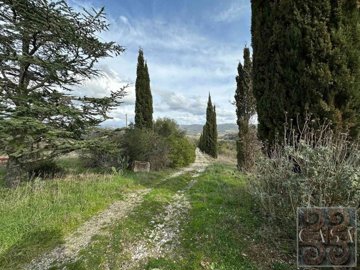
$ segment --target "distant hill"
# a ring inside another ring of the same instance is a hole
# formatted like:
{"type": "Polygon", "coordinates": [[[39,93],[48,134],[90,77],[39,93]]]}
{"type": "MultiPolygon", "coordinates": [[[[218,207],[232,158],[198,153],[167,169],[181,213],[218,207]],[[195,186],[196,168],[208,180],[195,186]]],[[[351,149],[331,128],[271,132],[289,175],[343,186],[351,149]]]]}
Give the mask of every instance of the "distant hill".
{"type": "MultiPolygon", "coordinates": [[[[224,123],[226,124],[219,124],[218,127],[218,131],[219,135],[223,135],[229,133],[236,133],[238,130],[238,128],[236,124],[228,123],[224,123]]],[[[199,135],[202,131],[203,125],[196,124],[192,124],[190,125],[180,125],[180,128],[186,131],[188,135],[199,135]]]]}

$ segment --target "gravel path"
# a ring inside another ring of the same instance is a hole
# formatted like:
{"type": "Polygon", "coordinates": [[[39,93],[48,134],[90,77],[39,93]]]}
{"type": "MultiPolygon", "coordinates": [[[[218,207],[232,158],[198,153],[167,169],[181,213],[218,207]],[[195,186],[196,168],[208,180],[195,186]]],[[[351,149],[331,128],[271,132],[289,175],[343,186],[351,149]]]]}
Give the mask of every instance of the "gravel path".
{"type": "Polygon", "coordinates": [[[174,254],[174,250],[179,244],[179,233],[182,231],[181,224],[187,216],[187,214],[191,207],[190,203],[185,193],[196,183],[196,179],[206,168],[209,164],[209,159],[197,149],[196,160],[194,164],[172,175],[171,177],[175,177],[187,172],[193,172],[192,179],[189,183],[186,188],[177,192],[173,197],[171,202],[165,208],[163,212],[153,218],[151,222],[154,228],[146,230],[142,239],[134,243],[128,243],[124,248],[126,254],[122,254],[132,259],[125,262],[121,266],[122,270],[140,269],[141,265],[144,265],[149,258],[160,258],[174,254]]]}
{"type": "Polygon", "coordinates": [[[102,229],[115,221],[125,217],[138,205],[143,201],[144,195],[148,193],[151,189],[143,189],[127,195],[123,201],[118,201],[114,203],[107,209],[98,215],[93,217],[86,222],[73,233],[64,239],[64,244],[57,247],[51,251],[42,255],[34,260],[23,269],[30,270],[42,270],[49,269],[51,265],[58,263],[64,263],[75,261],[80,251],[84,248],[91,242],[91,238],[96,235],[101,233],[102,229]]]}
{"type": "MultiPolygon", "coordinates": [[[[166,253],[165,250],[170,251],[176,246],[177,236],[180,229],[180,221],[190,208],[190,205],[186,197],[185,192],[196,182],[195,178],[206,169],[209,163],[209,159],[198,149],[196,149],[196,161],[188,167],[184,168],[164,179],[165,181],[189,172],[194,172],[193,177],[194,178],[184,190],[179,191],[174,195],[172,203],[169,204],[161,215],[154,217],[154,223],[156,222],[154,229],[148,232],[148,239],[132,244],[130,243],[128,251],[131,255],[132,260],[121,269],[131,269],[140,262],[149,257],[158,257],[166,253]]],[[[73,233],[64,239],[64,244],[61,245],[35,259],[29,264],[24,267],[25,270],[46,270],[53,266],[76,261],[80,251],[89,245],[93,236],[104,233],[104,228],[118,220],[125,218],[137,206],[141,204],[145,195],[151,191],[151,189],[142,189],[129,194],[122,201],[118,201],[109,206],[106,210],[95,216],[86,222],[73,233]]]]}

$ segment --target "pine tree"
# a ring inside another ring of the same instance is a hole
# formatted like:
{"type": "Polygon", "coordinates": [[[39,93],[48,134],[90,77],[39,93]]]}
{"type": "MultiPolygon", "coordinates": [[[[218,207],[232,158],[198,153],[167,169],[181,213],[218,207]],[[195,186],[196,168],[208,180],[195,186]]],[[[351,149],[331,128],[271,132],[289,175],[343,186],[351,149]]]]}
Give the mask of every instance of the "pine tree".
{"type": "Polygon", "coordinates": [[[153,116],[152,118],[153,110],[152,97],[150,85],[150,78],[147,64],[145,61],[143,51],[144,50],[140,49],[139,50],[137,69],[137,76],[135,86],[136,97],[135,112],[135,127],[140,129],[145,128],[153,128],[153,116]]]}
{"type": "Polygon", "coordinates": [[[271,144],[283,135],[285,119],[293,119],[294,125],[302,126],[306,114],[311,113],[313,117],[321,120],[330,119],[333,123],[334,130],[339,131],[350,129],[354,137],[358,133],[359,113],[359,55],[359,29],[358,25],[359,11],[356,5],[356,0],[342,1],[329,0],[319,1],[305,0],[283,1],[270,1],[252,0],[252,30],[254,94],[256,98],[259,124],[259,136],[262,140],[271,144]]]}
{"type": "Polygon", "coordinates": [[[198,147],[199,145],[200,150],[214,157],[215,159],[217,156],[217,133],[216,114],[216,110],[215,106],[212,105],[210,93],[209,96],[207,107],[206,118],[206,122],[203,128],[203,131],[200,137],[199,143],[198,147]]]}
{"type": "Polygon", "coordinates": [[[0,14],[1,20],[0,37],[0,151],[10,156],[7,164],[6,183],[12,187],[17,186],[21,180],[28,178],[28,170],[38,163],[54,159],[58,156],[85,147],[84,135],[88,129],[98,125],[103,121],[109,118],[108,113],[111,108],[118,106],[124,94],[123,89],[112,92],[109,97],[97,98],[86,96],[81,96],[74,94],[73,87],[81,84],[84,79],[94,77],[101,74],[93,65],[103,58],[112,54],[117,55],[125,50],[113,42],[104,42],[98,39],[98,34],[108,28],[103,9],[96,12],[87,11],[80,13],[73,10],[65,1],[14,0],[12,1],[0,1],[0,14]]]}
{"type": "Polygon", "coordinates": [[[239,169],[244,170],[250,166],[246,157],[250,155],[249,151],[251,151],[250,146],[249,127],[249,123],[251,116],[255,114],[255,100],[253,95],[252,82],[252,63],[250,57],[250,52],[249,48],[244,48],[244,66],[239,62],[238,69],[238,75],[236,78],[237,86],[236,90],[235,99],[237,118],[237,123],[239,131],[238,135],[237,148],[237,164],[239,169]]]}

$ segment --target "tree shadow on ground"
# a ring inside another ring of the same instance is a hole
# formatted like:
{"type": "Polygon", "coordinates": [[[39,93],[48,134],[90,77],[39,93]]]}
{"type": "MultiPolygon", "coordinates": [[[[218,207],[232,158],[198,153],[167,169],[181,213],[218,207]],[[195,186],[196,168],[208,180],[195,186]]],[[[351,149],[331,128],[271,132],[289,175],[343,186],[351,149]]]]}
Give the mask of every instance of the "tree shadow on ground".
{"type": "Polygon", "coordinates": [[[41,230],[30,233],[26,235],[19,241],[5,251],[4,253],[0,254],[0,269],[7,269],[11,270],[20,268],[20,266],[31,262],[31,260],[60,244],[63,243],[63,237],[62,233],[58,230],[52,230],[41,230]]]}

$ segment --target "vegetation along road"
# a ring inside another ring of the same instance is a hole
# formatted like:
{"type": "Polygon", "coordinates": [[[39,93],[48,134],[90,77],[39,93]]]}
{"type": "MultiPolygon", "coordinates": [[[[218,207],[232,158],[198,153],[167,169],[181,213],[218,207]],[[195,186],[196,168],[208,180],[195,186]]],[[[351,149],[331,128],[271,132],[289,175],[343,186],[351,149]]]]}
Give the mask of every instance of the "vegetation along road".
{"type": "MultiPolygon", "coordinates": [[[[263,245],[256,243],[260,218],[254,214],[254,205],[246,190],[246,180],[235,172],[234,166],[217,163],[196,149],[196,163],[177,171],[155,172],[147,174],[103,175],[101,179],[93,179],[99,175],[88,173],[72,178],[42,182],[42,186],[31,185],[20,187],[16,190],[2,189],[1,205],[5,205],[3,199],[15,202],[1,209],[3,230],[0,235],[1,242],[0,269],[272,269],[286,269],[286,264],[278,264],[283,260],[263,245]],[[30,189],[38,188],[37,194],[30,194],[30,189]],[[25,226],[31,218],[33,226],[25,226]],[[264,254],[269,256],[264,260],[264,254]]],[[[74,160],[63,160],[63,166],[78,166],[74,160]]]]}

